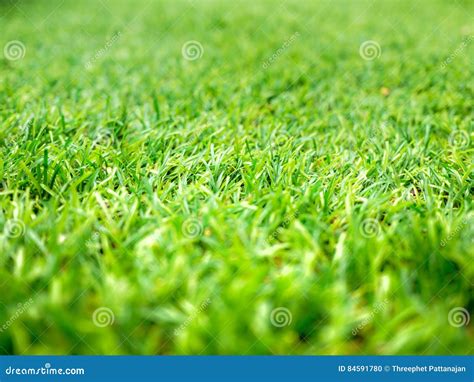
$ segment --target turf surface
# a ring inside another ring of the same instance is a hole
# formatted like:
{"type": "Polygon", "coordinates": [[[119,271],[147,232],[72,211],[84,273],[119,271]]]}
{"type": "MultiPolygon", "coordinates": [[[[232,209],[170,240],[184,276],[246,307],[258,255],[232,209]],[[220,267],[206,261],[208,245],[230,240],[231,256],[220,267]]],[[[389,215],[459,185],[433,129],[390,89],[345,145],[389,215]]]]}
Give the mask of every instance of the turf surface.
{"type": "Polygon", "coordinates": [[[473,191],[474,5],[472,1],[200,1],[104,0],[58,1],[4,1],[0,6],[1,47],[0,77],[0,354],[474,354],[472,325],[474,268],[472,195],[473,191]]]}

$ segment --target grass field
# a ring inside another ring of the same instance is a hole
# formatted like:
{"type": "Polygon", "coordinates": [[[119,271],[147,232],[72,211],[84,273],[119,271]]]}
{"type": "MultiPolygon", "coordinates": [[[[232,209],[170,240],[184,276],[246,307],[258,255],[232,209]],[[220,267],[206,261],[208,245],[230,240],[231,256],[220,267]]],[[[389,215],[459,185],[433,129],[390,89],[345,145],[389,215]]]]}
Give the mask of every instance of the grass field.
{"type": "Polygon", "coordinates": [[[14,0],[0,2],[0,270],[0,354],[474,354],[473,148],[474,130],[474,2],[469,0],[286,1],[14,0]]]}

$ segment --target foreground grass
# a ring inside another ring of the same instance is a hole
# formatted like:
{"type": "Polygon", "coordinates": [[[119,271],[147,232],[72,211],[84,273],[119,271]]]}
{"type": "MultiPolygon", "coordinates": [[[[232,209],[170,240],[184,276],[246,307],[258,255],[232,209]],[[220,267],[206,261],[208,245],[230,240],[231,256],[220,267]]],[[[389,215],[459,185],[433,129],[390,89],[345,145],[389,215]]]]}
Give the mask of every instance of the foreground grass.
{"type": "Polygon", "coordinates": [[[0,353],[7,354],[73,353],[85,354],[472,354],[474,333],[468,318],[473,309],[472,191],[473,187],[473,4],[467,1],[268,2],[114,1],[51,2],[40,0],[0,6],[1,46],[18,39],[26,50],[22,59],[3,58],[0,62],[0,228],[0,353]],[[369,39],[381,46],[374,58],[358,49],[369,39]],[[197,51],[182,49],[187,41],[198,41],[197,51]]]}

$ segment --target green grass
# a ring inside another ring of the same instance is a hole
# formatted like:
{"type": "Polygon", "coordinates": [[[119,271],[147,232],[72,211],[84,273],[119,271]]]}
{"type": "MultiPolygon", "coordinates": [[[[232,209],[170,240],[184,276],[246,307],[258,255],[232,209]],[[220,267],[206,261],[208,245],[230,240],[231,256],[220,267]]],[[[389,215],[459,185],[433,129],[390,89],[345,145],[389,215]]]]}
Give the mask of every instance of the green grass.
{"type": "Polygon", "coordinates": [[[474,318],[466,322],[474,307],[473,202],[474,5],[472,1],[195,1],[104,0],[60,1],[34,0],[0,4],[0,48],[19,40],[22,59],[0,58],[0,354],[474,354],[474,318]],[[202,56],[190,61],[183,56],[183,44],[193,40],[202,44],[202,56]],[[373,40],[380,46],[379,56],[367,61],[359,51],[362,43],[373,40]]]}

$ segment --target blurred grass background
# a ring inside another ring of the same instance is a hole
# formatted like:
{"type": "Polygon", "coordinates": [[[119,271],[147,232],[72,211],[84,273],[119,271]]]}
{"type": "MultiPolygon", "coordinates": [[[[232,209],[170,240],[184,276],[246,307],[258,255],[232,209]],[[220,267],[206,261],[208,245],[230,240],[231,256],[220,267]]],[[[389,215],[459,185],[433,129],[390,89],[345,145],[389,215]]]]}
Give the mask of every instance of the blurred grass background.
{"type": "Polygon", "coordinates": [[[3,54],[0,64],[0,256],[0,353],[5,354],[473,354],[473,332],[469,318],[473,311],[472,170],[474,5],[472,1],[201,1],[101,0],[59,1],[4,1],[0,7],[1,48],[16,40],[21,43],[23,57],[15,61],[3,54]],[[381,56],[368,61],[358,51],[365,41],[376,41],[381,56]],[[199,59],[189,61],[182,51],[188,41],[198,41],[199,59]]]}

